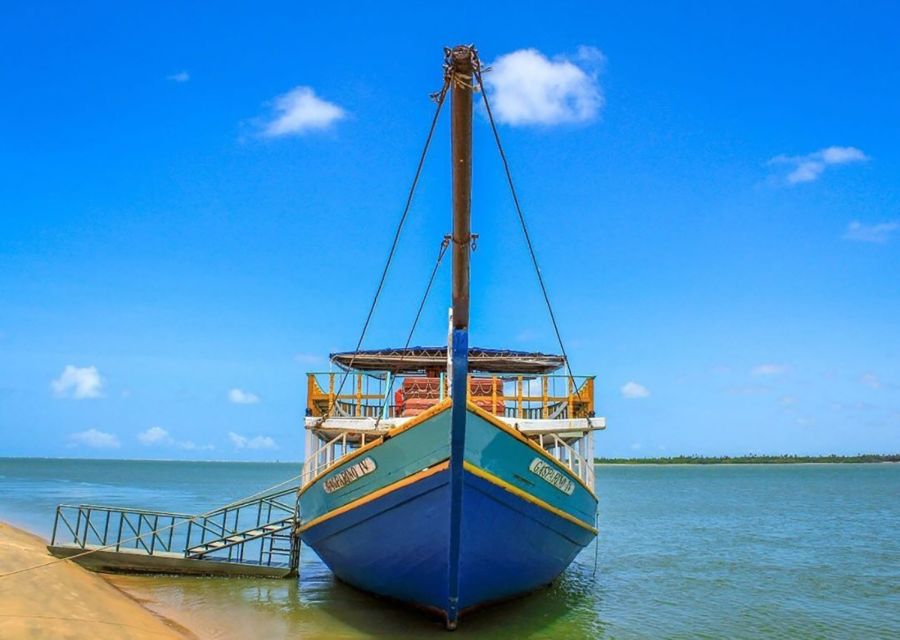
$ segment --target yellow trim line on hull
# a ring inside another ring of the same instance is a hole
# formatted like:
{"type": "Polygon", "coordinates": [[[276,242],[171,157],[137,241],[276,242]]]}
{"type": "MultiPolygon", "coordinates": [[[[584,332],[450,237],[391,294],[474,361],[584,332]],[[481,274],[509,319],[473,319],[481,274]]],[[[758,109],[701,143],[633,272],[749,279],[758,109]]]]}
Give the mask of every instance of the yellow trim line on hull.
{"type": "Polygon", "coordinates": [[[537,453],[541,455],[577,482],[586,489],[594,500],[598,501],[594,488],[588,486],[578,475],[559,460],[551,455],[543,448],[516,429],[510,426],[496,416],[490,413],[471,402],[467,402],[467,409],[471,412],[480,417],[492,425],[507,433],[531,448],[537,453]]]}
{"type": "Polygon", "coordinates": [[[477,476],[519,497],[528,502],[540,507],[589,531],[596,535],[598,530],[582,521],[576,517],[543,501],[536,497],[477,466],[464,460],[464,469],[477,476]]]}
{"type": "MultiPolygon", "coordinates": [[[[447,398],[410,420],[390,430],[386,434],[340,458],[324,469],[308,482],[302,486],[298,492],[298,497],[329,473],[365,453],[383,444],[389,439],[421,424],[436,415],[449,409],[452,405],[451,399],[447,398]]],[[[467,409],[497,428],[507,433],[528,446],[586,489],[594,500],[598,501],[594,488],[588,486],[577,474],[519,431],[473,403],[467,401],[467,409]]]]}
{"type": "Polygon", "coordinates": [[[316,525],[347,512],[385,495],[449,468],[449,459],[445,461],[413,474],[335,509],[313,519],[299,527],[297,532],[302,532],[316,525]]]}
{"type": "MultiPolygon", "coordinates": [[[[367,503],[449,468],[449,459],[443,462],[413,474],[315,518],[301,525],[297,531],[302,532],[321,523],[350,511],[367,503]]],[[[595,535],[598,533],[597,529],[585,523],[576,517],[549,504],[514,486],[489,472],[466,461],[463,466],[465,470],[523,499],[591,532],[595,535]]]]}
{"type": "Polygon", "coordinates": [[[322,478],[338,467],[343,465],[372,449],[381,445],[389,439],[426,421],[430,418],[450,408],[451,402],[449,398],[442,401],[406,422],[390,430],[382,436],[344,456],[339,458],[320,472],[298,490],[298,497],[322,478]]]}

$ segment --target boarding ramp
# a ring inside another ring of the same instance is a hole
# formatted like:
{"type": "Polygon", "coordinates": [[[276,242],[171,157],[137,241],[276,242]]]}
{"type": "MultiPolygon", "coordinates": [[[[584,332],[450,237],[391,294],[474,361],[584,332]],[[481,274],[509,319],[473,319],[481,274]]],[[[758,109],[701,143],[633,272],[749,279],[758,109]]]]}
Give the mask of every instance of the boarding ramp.
{"type": "Polygon", "coordinates": [[[97,505],[61,505],[57,507],[49,551],[55,556],[69,558],[94,571],[231,576],[244,575],[274,577],[296,576],[299,560],[299,539],[293,533],[297,519],[297,485],[293,483],[290,487],[254,496],[198,515],[97,505]]]}

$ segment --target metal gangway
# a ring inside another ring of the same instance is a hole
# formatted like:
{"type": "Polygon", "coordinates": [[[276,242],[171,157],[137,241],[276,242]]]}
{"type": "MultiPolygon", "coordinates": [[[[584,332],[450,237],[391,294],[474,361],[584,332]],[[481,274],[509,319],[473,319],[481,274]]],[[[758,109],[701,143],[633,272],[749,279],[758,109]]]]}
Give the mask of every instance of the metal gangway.
{"type": "Polygon", "coordinates": [[[57,506],[49,550],[55,557],[70,558],[92,571],[205,575],[287,577],[297,575],[300,540],[293,534],[298,517],[297,483],[287,488],[256,495],[199,515],[88,504],[57,506]]]}

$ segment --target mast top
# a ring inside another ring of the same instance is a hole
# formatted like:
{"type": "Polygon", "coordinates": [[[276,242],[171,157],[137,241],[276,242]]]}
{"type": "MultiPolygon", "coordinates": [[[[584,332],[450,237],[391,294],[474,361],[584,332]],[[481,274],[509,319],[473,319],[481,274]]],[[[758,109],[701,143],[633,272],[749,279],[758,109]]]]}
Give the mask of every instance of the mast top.
{"type": "Polygon", "coordinates": [[[472,141],[473,77],[478,62],[476,49],[470,45],[460,45],[446,50],[445,70],[450,84],[451,104],[452,207],[453,213],[452,238],[452,284],[453,330],[467,330],[469,326],[470,246],[472,240],[470,219],[471,207],[472,141]]]}

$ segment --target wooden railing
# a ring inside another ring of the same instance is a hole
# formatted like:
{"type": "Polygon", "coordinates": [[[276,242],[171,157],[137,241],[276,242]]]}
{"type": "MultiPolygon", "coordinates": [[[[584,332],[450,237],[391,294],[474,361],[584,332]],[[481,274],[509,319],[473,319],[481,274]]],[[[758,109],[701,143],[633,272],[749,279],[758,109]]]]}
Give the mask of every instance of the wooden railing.
{"type": "MultiPolygon", "coordinates": [[[[498,376],[469,375],[469,400],[493,414],[510,418],[531,419],[561,419],[591,417],[594,410],[594,376],[548,375],[498,376]]],[[[394,418],[414,415],[393,397],[395,388],[403,390],[412,383],[431,382],[432,391],[424,395],[420,392],[416,394],[417,410],[421,409],[422,400],[434,405],[444,399],[449,391],[447,377],[443,372],[436,378],[409,376],[392,379],[391,373],[375,372],[330,372],[308,374],[307,395],[307,414],[314,417],[394,418]]]]}

